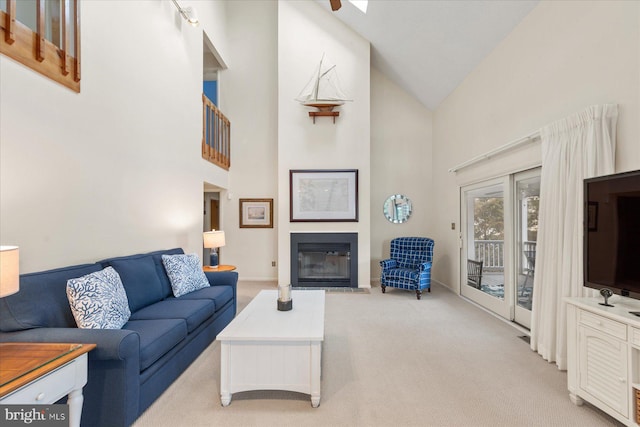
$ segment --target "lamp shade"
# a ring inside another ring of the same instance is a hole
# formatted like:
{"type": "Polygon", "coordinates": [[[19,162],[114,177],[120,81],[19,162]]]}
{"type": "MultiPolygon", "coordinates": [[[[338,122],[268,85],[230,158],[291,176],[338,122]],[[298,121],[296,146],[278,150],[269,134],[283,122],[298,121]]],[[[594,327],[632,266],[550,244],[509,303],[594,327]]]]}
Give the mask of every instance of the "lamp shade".
{"type": "Polygon", "coordinates": [[[19,248],[16,246],[0,246],[0,297],[4,297],[18,292],[19,288],[19,248]]]}
{"type": "Polygon", "coordinates": [[[205,248],[217,248],[225,246],[225,235],[224,231],[218,230],[214,230],[203,233],[204,245],[205,248]]]}

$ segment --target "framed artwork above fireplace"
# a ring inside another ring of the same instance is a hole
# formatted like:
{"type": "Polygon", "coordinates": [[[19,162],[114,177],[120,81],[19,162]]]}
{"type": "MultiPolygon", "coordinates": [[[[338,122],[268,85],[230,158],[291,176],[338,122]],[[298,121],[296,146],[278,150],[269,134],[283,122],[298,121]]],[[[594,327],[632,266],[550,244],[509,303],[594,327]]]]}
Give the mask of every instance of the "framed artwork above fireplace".
{"type": "Polygon", "coordinates": [[[358,169],[353,169],[343,170],[290,170],[290,222],[358,222],[358,169]]]}

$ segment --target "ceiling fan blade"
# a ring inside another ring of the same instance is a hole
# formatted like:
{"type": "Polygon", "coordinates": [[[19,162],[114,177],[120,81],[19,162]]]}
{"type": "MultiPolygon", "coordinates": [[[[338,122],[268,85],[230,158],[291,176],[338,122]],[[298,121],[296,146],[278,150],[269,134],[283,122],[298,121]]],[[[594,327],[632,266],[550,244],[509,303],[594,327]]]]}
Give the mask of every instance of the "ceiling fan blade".
{"type": "Polygon", "coordinates": [[[341,7],[341,0],[330,0],[331,7],[332,11],[336,11],[340,9],[341,7]]]}

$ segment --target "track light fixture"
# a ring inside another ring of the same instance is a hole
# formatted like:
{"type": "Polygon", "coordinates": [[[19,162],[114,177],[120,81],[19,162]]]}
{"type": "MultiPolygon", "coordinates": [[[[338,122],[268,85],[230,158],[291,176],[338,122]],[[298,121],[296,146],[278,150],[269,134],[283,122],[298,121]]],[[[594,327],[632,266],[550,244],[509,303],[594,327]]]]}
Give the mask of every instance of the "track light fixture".
{"type": "Polygon", "coordinates": [[[174,4],[183,18],[190,24],[193,26],[197,26],[199,23],[196,10],[191,6],[184,8],[181,7],[176,0],[172,0],[174,4]]]}

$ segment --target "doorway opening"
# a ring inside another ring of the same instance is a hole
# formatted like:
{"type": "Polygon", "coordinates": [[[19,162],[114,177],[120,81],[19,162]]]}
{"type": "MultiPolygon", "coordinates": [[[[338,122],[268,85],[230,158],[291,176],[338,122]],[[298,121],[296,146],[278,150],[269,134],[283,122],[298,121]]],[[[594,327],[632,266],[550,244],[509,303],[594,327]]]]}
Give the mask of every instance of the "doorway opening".
{"type": "MultiPolygon", "coordinates": [[[[207,185],[205,183],[205,190],[203,200],[204,200],[203,207],[203,232],[208,231],[221,229],[221,216],[220,195],[220,191],[217,189],[206,189],[207,185]]],[[[204,265],[209,265],[210,255],[211,249],[203,248],[203,261],[204,265]]],[[[218,248],[218,256],[221,257],[220,251],[224,248],[218,248]]]]}

